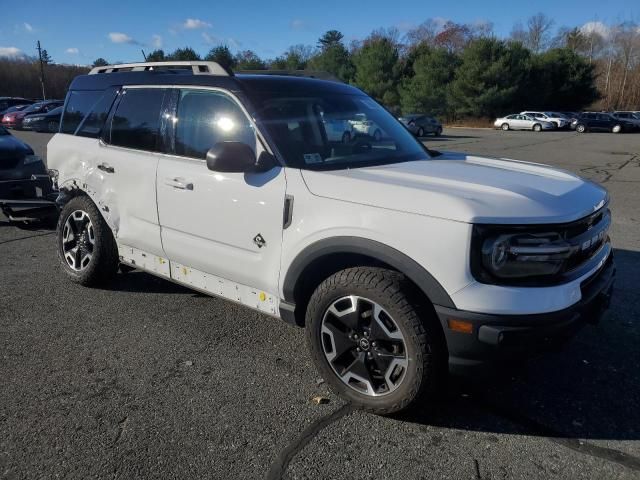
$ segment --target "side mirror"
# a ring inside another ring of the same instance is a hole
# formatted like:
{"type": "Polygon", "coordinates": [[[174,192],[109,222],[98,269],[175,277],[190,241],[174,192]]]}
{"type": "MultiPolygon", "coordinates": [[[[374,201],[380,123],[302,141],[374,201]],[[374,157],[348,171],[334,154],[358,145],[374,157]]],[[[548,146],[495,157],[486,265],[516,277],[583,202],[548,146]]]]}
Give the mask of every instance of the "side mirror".
{"type": "Polygon", "coordinates": [[[254,171],[257,169],[257,163],[255,153],[247,144],[240,142],[231,142],[221,142],[217,143],[207,152],[206,157],[207,166],[209,170],[220,172],[234,172],[238,173],[254,171]]]}

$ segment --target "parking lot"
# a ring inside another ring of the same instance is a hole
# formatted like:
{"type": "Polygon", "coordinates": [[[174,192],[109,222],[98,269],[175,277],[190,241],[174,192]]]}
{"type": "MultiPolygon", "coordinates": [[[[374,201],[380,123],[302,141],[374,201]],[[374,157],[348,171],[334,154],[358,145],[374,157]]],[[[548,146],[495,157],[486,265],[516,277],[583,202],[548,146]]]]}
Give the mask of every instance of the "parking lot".
{"type": "MultiPolygon", "coordinates": [[[[579,134],[572,132],[507,132],[478,129],[446,129],[443,137],[424,140],[431,149],[467,152],[546,163],[567,169],[603,184],[609,189],[614,220],[611,233],[619,273],[611,309],[598,326],[586,326],[563,352],[548,354],[484,380],[453,380],[438,402],[389,418],[354,411],[329,391],[310,362],[302,330],[226,301],[204,296],[141,272],[121,273],[109,289],[88,289],[68,282],[57,263],[54,233],[38,226],[16,227],[0,216],[0,470],[3,478],[70,478],[373,479],[640,478],[640,204],[640,134],[579,134]],[[319,395],[329,401],[318,405],[310,400],[319,395]]],[[[50,135],[14,131],[42,156],[50,135]]]]}

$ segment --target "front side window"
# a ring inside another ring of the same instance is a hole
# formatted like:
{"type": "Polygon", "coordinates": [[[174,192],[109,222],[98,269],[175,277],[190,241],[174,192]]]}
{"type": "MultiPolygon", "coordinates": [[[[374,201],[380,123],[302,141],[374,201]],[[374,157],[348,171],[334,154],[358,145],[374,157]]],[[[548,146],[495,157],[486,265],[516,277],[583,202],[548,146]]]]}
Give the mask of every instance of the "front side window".
{"type": "Polygon", "coordinates": [[[236,102],[227,95],[219,91],[192,89],[186,89],[180,91],[176,117],[174,121],[175,125],[175,155],[204,159],[207,153],[216,143],[228,141],[242,142],[248,145],[255,151],[256,143],[255,131],[250,121],[236,102]]]}
{"type": "Polygon", "coordinates": [[[342,169],[428,159],[427,151],[401,123],[372,99],[364,95],[328,93],[311,94],[307,96],[289,96],[285,93],[266,92],[254,94],[253,102],[257,109],[257,115],[282,154],[287,165],[295,168],[308,169],[342,169]]]}
{"type": "Polygon", "coordinates": [[[110,143],[114,145],[146,151],[158,151],[160,144],[160,114],[165,90],[149,88],[131,88],[123,91],[121,98],[111,122],[110,143]]]}

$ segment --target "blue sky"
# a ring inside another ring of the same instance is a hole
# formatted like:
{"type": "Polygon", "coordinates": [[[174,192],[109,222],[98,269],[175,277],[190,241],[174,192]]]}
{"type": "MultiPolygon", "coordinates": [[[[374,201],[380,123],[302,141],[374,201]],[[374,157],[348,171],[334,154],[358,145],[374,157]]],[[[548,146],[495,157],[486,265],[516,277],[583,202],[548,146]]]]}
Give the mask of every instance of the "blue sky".
{"type": "Polygon", "coordinates": [[[0,0],[0,55],[35,55],[35,42],[39,39],[57,63],[90,64],[96,57],[103,57],[110,61],[141,61],[141,48],[148,52],[159,46],[166,51],[189,45],[203,55],[213,45],[226,42],[234,51],[250,49],[266,58],[276,57],[292,44],[315,45],[318,38],[326,30],[334,28],[343,32],[347,40],[365,38],[374,28],[395,26],[402,32],[428,18],[448,19],[458,22],[492,21],[498,36],[507,36],[514,23],[540,11],[555,19],[556,26],[580,26],[591,21],[609,23],[625,20],[640,22],[640,0],[559,0],[515,1],[427,0],[347,1],[343,0],[287,1],[238,0],[225,2],[181,0],[156,0],[152,2],[112,0],[99,2],[70,0],[20,0],[16,1],[0,0]]]}

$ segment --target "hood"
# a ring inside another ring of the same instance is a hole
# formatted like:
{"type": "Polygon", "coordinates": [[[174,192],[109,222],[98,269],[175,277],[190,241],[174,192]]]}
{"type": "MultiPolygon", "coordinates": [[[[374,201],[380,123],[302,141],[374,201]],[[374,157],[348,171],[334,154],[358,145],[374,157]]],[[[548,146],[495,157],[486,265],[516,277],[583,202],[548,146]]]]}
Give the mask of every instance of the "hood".
{"type": "Polygon", "coordinates": [[[329,171],[304,170],[302,174],[308,188],[314,195],[383,208],[470,223],[513,224],[561,223],[579,219],[602,207],[609,200],[605,189],[572,173],[543,165],[506,159],[479,157],[457,153],[446,153],[433,159],[380,166],[329,171]]]}
{"type": "Polygon", "coordinates": [[[0,161],[7,159],[12,159],[24,157],[24,156],[33,154],[31,147],[17,138],[11,135],[0,135],[0,161]]]}

